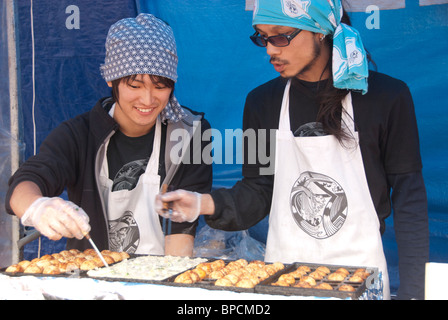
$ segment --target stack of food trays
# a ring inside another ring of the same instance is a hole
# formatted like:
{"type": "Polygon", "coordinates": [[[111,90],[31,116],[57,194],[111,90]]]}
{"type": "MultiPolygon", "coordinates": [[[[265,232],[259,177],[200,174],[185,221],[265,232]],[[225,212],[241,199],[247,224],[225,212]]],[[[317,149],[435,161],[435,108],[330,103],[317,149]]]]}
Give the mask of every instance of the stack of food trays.
{"type": "Polygon", "coordinates": [[[244,259],[234,260],[142,255],[131,255],[105,250],[101,252],[111,267],[106,269],[97,255],[90,248],[82,252],[75,250],[65,250],[61,252],[28,261],[23,261],[0,271],[5,274],[15,276],[31,275],[45,276],[86,277],[109,281],[117,281],[149,283],[154,283],[163,285],[202,288],[210,290],[221,290],[276,295],[299,296],[332,297],[344,299],[359,299],[378,278],[378,268],[373,268],[300,263],[284,264],[279,262],[269,263],[257,260],[253,261],[248,261],[244,259]]]}

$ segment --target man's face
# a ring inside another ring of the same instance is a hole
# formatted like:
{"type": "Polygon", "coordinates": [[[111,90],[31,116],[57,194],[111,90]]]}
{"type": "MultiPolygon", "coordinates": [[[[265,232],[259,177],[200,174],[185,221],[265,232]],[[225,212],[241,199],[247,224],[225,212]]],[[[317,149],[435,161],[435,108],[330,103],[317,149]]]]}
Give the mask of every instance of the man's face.
{"type": "MultiPolygon", "coordinates": [[[[268,42],[266,49],[268,54],[271,58],[270,62],[272,63],[275,69],[283,78],[296,77],[308,81],[317,81],[322,78],[322,73],[328,62],[329,57],[326,49],[319,40],[321,35],[304,30],[292,39],[289,45],[285,47],[276,47],[268,42]]],[[[294,32],[296,28],[284,26],[270,25],[256,25],[256,30],[264,37],[280,35],[289,35],[294,32]]]]}
{"type": "MultiPolygon", "coordinates": [[[[172,89],[152,82],[149,76],[146,74],[144,75],[137,75],[136,78],[128,83],[125,81],[121,81],[118,87],[119,97],[114,113],[114,119],[119,123],[121,131],[126,135],[132,137],[136,137],[141,136],[149,132],[154,125],[158,116],[168,103],[172,89]]],[[[107,85],[111,86],[110,81],[107,85]]]]}

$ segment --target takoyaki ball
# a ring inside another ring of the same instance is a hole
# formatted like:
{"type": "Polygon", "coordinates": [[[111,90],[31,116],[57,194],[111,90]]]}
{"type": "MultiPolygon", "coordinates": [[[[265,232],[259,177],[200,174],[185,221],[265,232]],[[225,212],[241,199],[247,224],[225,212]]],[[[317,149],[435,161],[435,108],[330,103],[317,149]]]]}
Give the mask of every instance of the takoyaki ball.
{"type": "Polygon", "coordinates": [[[59,274],[61,273],[60,269],[57,266],[53,265],[48,265],[50,266],[45,267],[42,272],[44,274],[52,275],[59,274]]]}
{"type": "Polygon", "coordinates": [[[307,266],[303,265],[302,265],[298,267],[297,270],[301,270],[306,272],[307,273],[311,271],[311,268],[307,266]]]}
{"type": "Polygon", "coordinates": [[[30,264],[24,271],[24,273],[35,274],[37,274],[42,273],[43,269],[40,267],[34,264],[30,264]]]}
{"type": "Polygon", "coordinates": [[[284,274],[280,276],[278,280],[284,281],[290,284],[294,284],[296,281],[294,277],[290,274],[284,274]]]}
{"type": "Polygon", "coordinates": [[[126,252],[120,252],[120,254],[122,258],[122,260],[125,260],[130,258],[130,255],[126,252]]]}
{"type": "Polygon", "coordinates": [[[354,287],[350,285],[344,285],[340,286],[338,290],[341,291],[352,292],[356,291],[354,287]]]}
{"type": "Polygon", "coordinates": [[[24,272],[24,268],[18,264],[13,264],[15,265],[12,265],[7,268],[6,268],[5,272],[10,273],[22,273],[24,272]]]}
{"type": "Polygon", "coordinates": [[[316,280],[313,278],[309,276],[304,276],[301,278],[301,282],[302,281],[309,283],[311,286],[315,286],[316,284],[316,280]]]}
{"type": "Polygon", "coordinates": [[[321,272],[323,272],[325,274],[330,274],[331,271],[330,271],[328,267],[323,266],[319,266],[316,270],[316,271],[321,272]]]}
{"type": "Polygon", "coordinates": [[[218,279],[215,283],[215,286],[233,286],[233,283],[228,279],[223,277],[223,278],[218,279]]]}
{"type": "Polygon", "coordinates": [[[320,271],[316,270],[316,271],[309,273],[309,276],[316,280],[320,280],[324,278],[326,274],[320,271]]]}
{"type": "Polygon", "coordinates": [[[21,261],[17,264],[24,269],[26,269],[31,263],[31,262],[27,260],[22,260],[24,261],[21,261]]]}
{"type": "Polygon", "coordinates": [[[327,280],[334,281],[343,281],[346,277],[346,275],[342,273],[338,272],[334,272],[334,273],[329,274],[327,278],[329,279],[327,280]]]}
{"type": "Polygon", "coordinates": [[[323,282],[319,284],[314,287],[316,289],[332,290],[333,290],[333,287],[329,284],[325,282],[323,282]]]}
{"type": "Polygon", "coordinates": [[[338,269],[334,272],[338,272],[344,274],[345,274],[345,276],[349,275],[350,273],[347,269],[343,268],[340,268],[338,269]]]}
{"type": "Polygon", "coordinates": [[[361,283],[362,283],[364,279],[360,276],[356,274],[354,274],[354,275],[350,277],[348,281],[350,282],[361,283]]]}
{"type": "Polygon", "coordinates": [[[309,282],[303,281],[299,281],[298,283],[294,285],[294,287],[303,288],[312,288],[312,286],[309,282]]]}
{"type": "Polygon", "coordinates": [[[285,267],[283,263],[279,262],[274,262],[272,265],[275,269],[277,271],[283,270],[285,267]]]}
{"type": "Polygon", "coordinates": [[[236,285],[236,287],[243,288],[254,288],[256,284],[252,279],[248,278],[243,278],[245,279],[241,279],[236,285]]]}
{"type": "Polygon", "coordinates": [[[272,285],[277,286],[289,287],[291,285],[285,281],[281,280],[277,280],[279,281],[272,283],[272,285]]]}
{"type": "Polygon", "coordinates": [[[82,263],[80,267],[81,270],[86,271],[94,269],[98,267],[94,260],[93,259],[91,260],[87,260],[82,263]]]}

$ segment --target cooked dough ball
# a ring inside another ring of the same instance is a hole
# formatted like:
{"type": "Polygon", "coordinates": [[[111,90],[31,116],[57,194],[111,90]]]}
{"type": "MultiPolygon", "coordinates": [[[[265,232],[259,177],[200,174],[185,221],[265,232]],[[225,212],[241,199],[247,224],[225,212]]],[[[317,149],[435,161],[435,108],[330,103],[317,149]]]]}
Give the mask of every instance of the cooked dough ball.
{"type": "Polygon", "coordinates": [[[199,268],[196,268],[192,271],[197,274],[200,280],[204,279],[207,275],[207,274],[204,270],[199,268]]]}
{"type": "Polygon", "coordinates": [[[26,269],[31,263],[31,262],[27,260],[22,260],[24,261],[21,261],[17,264],[24,269],[26,269]]]}
{"type": "Polygon", "coordinates": [[[354,275],[356,275],[364,279],[365,280],[369,275],[370,277],[370,273],[368,272],[364,269],[357,269],[354,273],[354,275]]]}
{"type": "Polygon", "coordinates": [[[85,271],[94,269],[98,267],[94,260],[86,260],[81,264],[80,269],[85,271]]]}
{"type": "Polygon", "coordinates": [[[346,277],[346,275],[342,273],[338,272],[335,272],[328,275],[328,280],[333,281],[343,281],[346,277]]]}
{"type": "Polygon", "coordinates": [[[307,272],[303,270],[296,270],[290,273],[294,278],[298,279],[307,274],[307,272]]]}
{"type": "Polygon", "coordinates": [[[277,271],[273,265],[268,265],[264,267],[264,269],[269,275],[270,276],[276,273],[277,271]]]}
{"type": "Polygon", "coordinates": [[[309,282],[303,281],[299,281],[298,283],[294,285],[294,287],[303,288],[312,288],[312,286],[309,282]]]}
{"type": "Polygon", "coordinates": [[[12,265],[7,268],[6,268],[5,272],[10,273],[20,273],[24,272],[24,268],[18,264],[13,264],[15,265],[12,265]]]}
{"type": "Polygon", "coordinates": [[[226,278],[222,278],[218,279],[215,283],[215,286],[233,286],[233,285],[232,281],[226,278]]]}
{"type": "Polygon", "coordinates": [[[323,266],[319,266],[316,270],[316,271],[321,272],[323,272],[325,274],[329,274],[331,272],[328,267],[323,266]]]}
{"type": "Polygon", "coordinates": [[[43,269],[40,267],[34,264],[32,264],[28,266],[24,271],[24,273],[37,274],[42,273],[43,269]]]}
{"type": "Polygon", "coordinates": [[[272,283],[272,285],[277,286],[289,287],[290,284],[285,281],[281,280],[277,280],[279,281],[272,283]]]}
{"type": "Polygon", "coordinates": [[[234,285],[240,280],[240,277],[234,274],[229,274],[225,276],[221,279],[227,279],[231,281],[233,286],[234,285]]]}
{"type": "Polygon", "coordinates": [[[363,282],[364,279],[360,276],[356,274],[354,274],[354,275],[350,277],[348,281],[353,282],[359,283],[363,282]]]}
{"type": "Polygon", "coordinates": [[[85,261],[87,261],[87,259],[83,257],[77,257],[73,262],[77,264],[78,266],[82,266],[80,265],[85,261]]]}
{"type": "Polygon", "coordinates": [[[352,292],[356,291],[354,287],[350,285],[343,285],[339,287],[339,291],[345,291],[352,292]]]}
{"type": "Polygon", "coordinates": [[[77,255],[81,253],[82,252],[77,249],[70,249],[69,251],[71,254],[76,256],[77,255]]]}
{"type": "Polygon", "coordinates": [[[333,287],[329,284],[325,282],[324,282],[320,283],[321,284],[315,286],[314,288],[317,289],[332,290],[333,290],[333,287]]]}
{"type": "Polygon", "coordinates": [[[290,274],[284,274],[279,277],[279,280],[284,281],[290,284],[294,284],[296,281],[294,277],[290,274]]]}
{"type": "Polygon", "coordinates": [[[96,256],[92,261],[98,266],[96,267],[103,267],[104,265],[103,261],[99,258],[101,257],[96,256]]]}
{"type": "Polygon", "coordinates": [[[310,273],[309,276],[316,280],[320,280],[324,278],[326,274],[320,271],[316,270],[316,271],[310,273]]]}
{"type": "Polygon", "coordinates": [[[219,270],[225,267],[225,262],[222,260],[216,260],[211,263],[211,267],[213,271],[219,270]]]}
{"type": "Polygon", "coordinates": [[[129,259],[130,257],[130,255],[126,252],[120,252],[120,254],[122,258],[122,260],[129,259]]]}
{"type": "Polygon", "coordinates": [[[255,284],[253,280],[249,278],[242,278],[236,285],[236,287],[243,288],[254,288],[256,284],[255,284]]]}
{"type": "Polygon", "coordinates": [[[123,260],[123,259],[120,253],[116,252],[110,252],[109,255],[110,256],[113,258],[114,262],[119,262],[123,260]]]}
{"type": "Polygon", "coordinates": [[[193,280],[191,278],[189,273],[188,272],[184,272],[176,277],[174,281],[176,283],[185,283],[190,284],[188,283],[193,283],[193,280]]]}
{"type": "Polygon", "coordinates": [[[240,259],[235,261],[240,267],[244,267],[248,265],[248,261],[244,259],[240,259]]]}
{"type": "Polygon", "coordinates": [[[96,251],[94,249],[90,248],[85,250],[84,251],[83,253],[87,255],[96,255],[96,251]]]}
{"type": "Polygon", "coordinates": [[[65,272],[69,272],[80,269],[80,265],[82,264],[76,264],[78,263],[71,261],[73,262],[70,262],[66,263],[66,267],[65,272]]]}
{"type": "Polygon", "coordinates": [[[338,272],[344,274],[346,275],[344,276],[347,276],[351,273],[346,269],[344,268],[340,268],[338,269],[334,272],[338,272]]]}
{"type": "Polygon", "coordinates": [[[215,270],[217,271],[213,271],[209,274],[209,278],[212,279],[219,279],[226,275],[226,273],[221,270],[215,270]]]}
{"type": "Polygon", "coordinates": [[[51,261],[47,260],[40,260],[35,263],[35,265],[43,269],[48,266],[52,265],[51,261]]]}
{"type": "Polygon", "coordinates": [[[310,267],[303,265],[300,266],[296,269],[298,270],[305,271],[307,273],[311,271],[310,267]]]}
{"type": "Polygon", "coordinates": [[[103,255],[104,260],[105,260],[108,265],[115,263],[115,261],[111,256],[107,255],[103,255]]]}
{"type": "Polygon", "coordinates": [[[60,274],[61,272],[59,268],[57,266],[53,265],[48,265],[50,266],[45,267],[42,272],[44,274],[60,274]]]}
{"type": "Polygon", "coordinates": [[[59,253],[53,253],[52,256],[53,258],[57,259],[57,260],[65,258],[59,253]]]}
{"type": "Polygon", "coordinates": [[[205,271],[206,274],[210,273],[212,270],[211,263],[205,262],[198,264],[196,268],[205,271]]]}
{"type": "Polygon", "coordinates": [[[275,269],[277,271],[283,270],[285,268],[283,263],[279,262],[274,262],[272,265],[275,269]]]}
{"type": "Polygon", "coordinates": [[[61,251],[60,253],[63,257],[67,259],[69,257],[73,256],[73,255],[70,251],[66,250],[61,251]]]}
{"type": "Polygon", "coordinates": [[[309,276],[305,276],[301,278],[301,282],[302,281],[309,283],[311,286],[315,286],[316,284],[316,280],[313,278],[309,276]]]}
{"type": "Polygon", "coordinates": [[[263,269],[261,269],[255,272],[255,276],[257,276],[260,280],[264,280],[268,278],[269,277],[269,273],[265,270],[263,269]]]}

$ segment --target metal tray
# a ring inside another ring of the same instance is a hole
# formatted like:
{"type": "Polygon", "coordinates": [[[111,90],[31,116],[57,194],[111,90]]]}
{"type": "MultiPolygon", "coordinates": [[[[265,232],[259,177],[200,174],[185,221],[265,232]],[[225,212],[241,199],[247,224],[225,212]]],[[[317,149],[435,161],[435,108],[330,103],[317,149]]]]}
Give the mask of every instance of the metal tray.
{"type": "MultiPolygon", "coordinates": [[[[174,282],[177,276],[183,273],[182,271],[181,273],[177,274],[161,282],[163,285],[183,287],[202,288],[202,289],[215,290],[228,291],[244,293],[256,293],[256,286],[253,288],[245,288],[233,286],[220,286],[215,285],[216,279],[204,279],[195,283],[190,284],[178,283],[174,282]]],[[[224,261],[227,264],[235,260],[218,259],[224,261]]],[[[265,281],[275,277],[277,273],[264,280],[265,281]]],[[[217,259],[210,259],[210,263],[211,262],[217,259]]],[[[193,270],[194,268],[188,269],[193,270]]],[[[250,262],[252,261],[247,261],[250,262]]]]}
{"type": "Polygon", "coordinates": [[[378,277],[378,269],[369,267],[359,266],[330,265],[324,264],[315,264],[295,262],[295,263],[289,265],[284,269],[270,278],[265,280],[255,287],[255,292],[258,293],[275,295],[302,296],[331,297],[345,299],[358,299],[375,281],[378,277]],[[316,285],[323,283],[329,283],[334,290],[310,288],[302,288],[290,286],[288,287],[272,285],[281,275],[289,273],[296,270],[300,265],[308,266],[311,270],[311,272],[321,266],[327,267],[331,273],[334,272],[340,268],[344,268],[351,273],[342,281],[331,281],[325,276],[320,280],[316,280],[316,285]],[[362,282],[350,282],[349,278],[356,270],[362,268],[371,274],[362,282]],[[340,291],[338,290],[341,285],[348,285],[354,286],[355,291],[340,291]]]}

